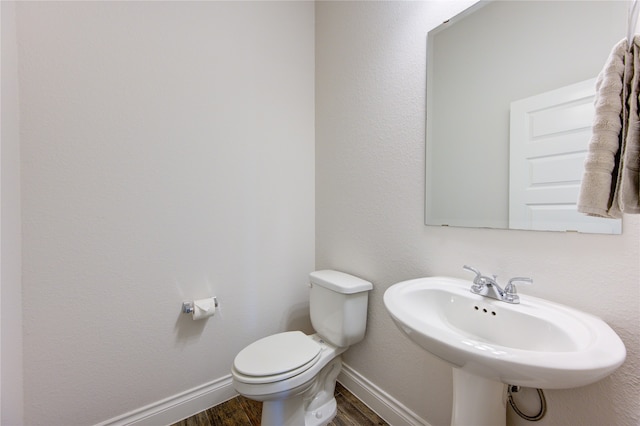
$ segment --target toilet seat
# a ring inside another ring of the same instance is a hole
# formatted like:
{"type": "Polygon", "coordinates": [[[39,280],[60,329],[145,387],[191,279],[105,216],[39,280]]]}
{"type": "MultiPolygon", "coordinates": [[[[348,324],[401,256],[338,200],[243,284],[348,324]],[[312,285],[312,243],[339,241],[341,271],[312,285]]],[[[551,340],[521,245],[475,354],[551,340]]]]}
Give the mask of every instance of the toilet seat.
{"type": "Polygon", "coordinates": [[[307,370],[317,362],[320,357],[322,347],[317,341],[299,331],[293,331],[272,335],[261,339],[251,344],[241,351],[236,357],[233,365],[234,375],[240,382],[255,384],[274,382],[284,380],[299,374],[307,370]]]}

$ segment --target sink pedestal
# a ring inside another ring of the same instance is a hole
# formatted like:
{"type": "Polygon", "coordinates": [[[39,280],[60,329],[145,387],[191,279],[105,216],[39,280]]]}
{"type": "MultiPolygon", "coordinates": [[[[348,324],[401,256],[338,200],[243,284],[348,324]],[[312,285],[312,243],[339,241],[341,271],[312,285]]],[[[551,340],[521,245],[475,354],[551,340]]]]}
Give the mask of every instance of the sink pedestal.
{"type": "Polygon", "coordinates": [[[454,367],[453,372],[453,401],[451,426],[506,426],[506,411],[505,384],[489,380],[454,367]]]}

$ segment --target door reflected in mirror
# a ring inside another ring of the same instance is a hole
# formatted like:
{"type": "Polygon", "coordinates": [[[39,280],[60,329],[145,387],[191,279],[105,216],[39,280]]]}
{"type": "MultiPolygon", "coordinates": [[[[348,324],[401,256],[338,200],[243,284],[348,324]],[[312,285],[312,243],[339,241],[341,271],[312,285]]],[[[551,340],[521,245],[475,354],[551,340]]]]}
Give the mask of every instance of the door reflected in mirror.
{"type": "Polygon", "coordinates": [[[426,225],[600,233],[621,233],[621,220],[588,217],[576,212],[575,208],[582,172],[582,165],[589,140],[595,81],[614,45],[625,36],[628,1],[500,1],[480,2],[428,33],[427,44],[426,225]]]}

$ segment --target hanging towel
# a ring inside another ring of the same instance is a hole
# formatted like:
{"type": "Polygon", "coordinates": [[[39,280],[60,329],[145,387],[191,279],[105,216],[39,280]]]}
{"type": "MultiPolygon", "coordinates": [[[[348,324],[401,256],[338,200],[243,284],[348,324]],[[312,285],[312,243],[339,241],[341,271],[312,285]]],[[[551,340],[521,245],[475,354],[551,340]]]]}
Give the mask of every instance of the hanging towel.
{"type": "Polygon", "coordinates": [[[640,92],[640,37],[636,37],[632,45],[632,52],[628,52],[626,57],[624,78],[623,97],[627,104],[623,106],[622,151],[621,164],[618,177],[618,189],[614,195],[614,202],[620,206],[620,210],[629,214],[640,214],[640,121],[638,104],[640,92]]]}
{"type": "Polygon", "coordinates": [[[578,211],[589,215],[613,218],[620,218],[623,213],[640,213],[640,128],[638,112],[638,104],[640,92],[640,37],[636,36],[630,50],[626,38],[615,45],[596,83],[595,116],[578,201],[578,211]]]}

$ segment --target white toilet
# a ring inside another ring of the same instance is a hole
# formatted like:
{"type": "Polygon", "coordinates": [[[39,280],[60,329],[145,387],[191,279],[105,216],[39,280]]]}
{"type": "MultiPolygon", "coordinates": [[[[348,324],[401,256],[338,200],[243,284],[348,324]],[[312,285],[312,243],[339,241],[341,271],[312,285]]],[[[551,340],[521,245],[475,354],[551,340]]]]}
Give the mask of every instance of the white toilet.
{"type": "Polygon", "coordinates": [[[323,270],[310,273],[310,312],[311,322],[317,333],[309,336],[299,331],[285,332],[262,338],[243,349],[235,358],[232,369],[233,385],[237,392],[248,398],[263,402],[262,413],[262,426],[316,426],[325,425],[333,419],[337,411],[334,395],[336,380],[341,368],[340,354],[347,350],[349,346],[362,340],[365,335],[368,293],[373,288],[371,283],[351,275],[331,270],[323,270]]]}

